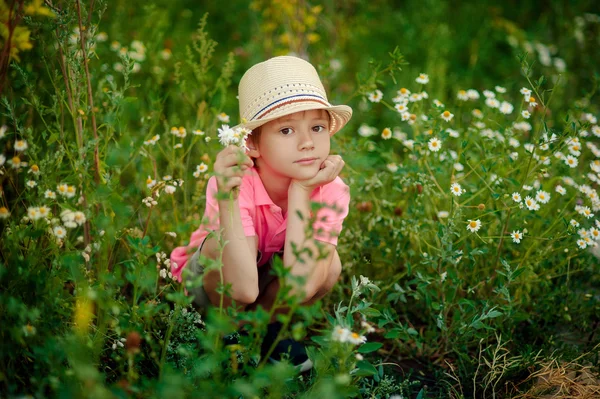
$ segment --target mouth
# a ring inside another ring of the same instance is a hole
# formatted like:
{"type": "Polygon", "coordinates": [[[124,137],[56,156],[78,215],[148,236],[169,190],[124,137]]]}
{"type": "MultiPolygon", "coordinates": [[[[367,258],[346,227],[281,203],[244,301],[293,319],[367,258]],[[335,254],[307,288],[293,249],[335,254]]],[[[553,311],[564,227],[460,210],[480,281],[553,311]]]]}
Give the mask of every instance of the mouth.
{"type": "Polygon", "coordinates": [[[306,157],[308,158],[303,158],[294,162],[295,163],[301,164],[304,165],[309,165],[315,162],[318,158],[312,157],[306,157]]]}

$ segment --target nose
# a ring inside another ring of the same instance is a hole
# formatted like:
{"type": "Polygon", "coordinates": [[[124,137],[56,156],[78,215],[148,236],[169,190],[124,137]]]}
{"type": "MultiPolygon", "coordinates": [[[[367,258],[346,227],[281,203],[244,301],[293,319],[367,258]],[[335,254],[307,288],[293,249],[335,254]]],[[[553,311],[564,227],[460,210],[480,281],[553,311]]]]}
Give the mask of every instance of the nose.
{"type": "Polygon", "coordinates": [[[314,144],[311,132],[309,131],[303,130],[301,134],[299,136],[299,149],[302,150],[310,150],[314,149],[314,144]]]}

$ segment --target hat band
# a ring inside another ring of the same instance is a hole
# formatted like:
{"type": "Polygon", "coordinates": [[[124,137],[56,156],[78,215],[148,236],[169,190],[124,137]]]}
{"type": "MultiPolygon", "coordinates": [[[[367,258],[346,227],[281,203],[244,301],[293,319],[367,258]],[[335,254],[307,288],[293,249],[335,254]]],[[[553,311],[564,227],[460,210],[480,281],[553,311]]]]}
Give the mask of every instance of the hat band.
{"type": "Polygon", "coordinates": [[[275,101],[263,108],[254,115],[250,120],[258,120],[263,118],[270,113],[279,108],[292,103],[303,102],[317,102],[321,104],[327,106],[331,106],[322,96],[302,94],[300,95],[289,96],[279,100],[275,101]]]}

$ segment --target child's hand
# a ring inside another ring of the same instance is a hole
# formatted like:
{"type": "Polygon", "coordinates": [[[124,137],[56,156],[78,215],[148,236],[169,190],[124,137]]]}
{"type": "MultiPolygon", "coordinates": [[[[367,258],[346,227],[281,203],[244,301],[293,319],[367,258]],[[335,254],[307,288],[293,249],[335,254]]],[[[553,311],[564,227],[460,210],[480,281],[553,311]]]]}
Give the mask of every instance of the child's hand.
{"type": "Polygon", "coordinates": [[[245,154],[243,150],[239,147],[234,145],[229,145],[217,155],[214,165],[214,169],[217,180],[218,191],[225,193],[233,192],[234,199],[237,199],[239,192],[239,187],[241,184],[244,173],[253,166],[253,162],[249,156],[245,154]]]}
{"type": "Polygon", "coordinates": [[[299,186],[310,192],[316,188],[327,184],[333,181],[339,175],[345,164],[341,156],[339,155],[329,155],[322,163],[319,171],[313,178],[305,180],[296,180],[292,181],[292,185],[299,186]]]}

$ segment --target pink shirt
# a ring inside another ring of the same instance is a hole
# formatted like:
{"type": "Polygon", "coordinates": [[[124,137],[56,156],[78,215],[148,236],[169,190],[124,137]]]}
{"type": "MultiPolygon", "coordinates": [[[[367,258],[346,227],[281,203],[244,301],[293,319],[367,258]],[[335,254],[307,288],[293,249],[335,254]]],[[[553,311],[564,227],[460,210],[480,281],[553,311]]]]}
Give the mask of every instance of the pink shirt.
{"type": "MultiPolygon", "coordinates": [[[[267,192],[255,168],[243,177],[238,200],[242,224],[245,236],[258,236],[258,248],[259,258],[256,265],[261,266],[268,262],[272,255],[282,250],[284,246],[287,218],[282,213],[281,208],[274,204],[267,192]]],[[[314,190],[310,197],[313,202],[317,202],[324,205],[317,213],[313,229],[315,239],[337,245],[337,240],[342,228],[343,221],[347,215],[350,198],[349,187],[338,177],[333,181],[314,190]]],[[[175,248],[171,254],[171,268],[174,276],[181,281],[181,273],[188,260],[202,243],[211,230],[215,231],[219,229],[218,204],[216,197],[217,189],[216,177],[212,176],[208,181],[207,188],[206,205],[202,224],[191,236],[190,243],[186,246],[175,248]]]]}

